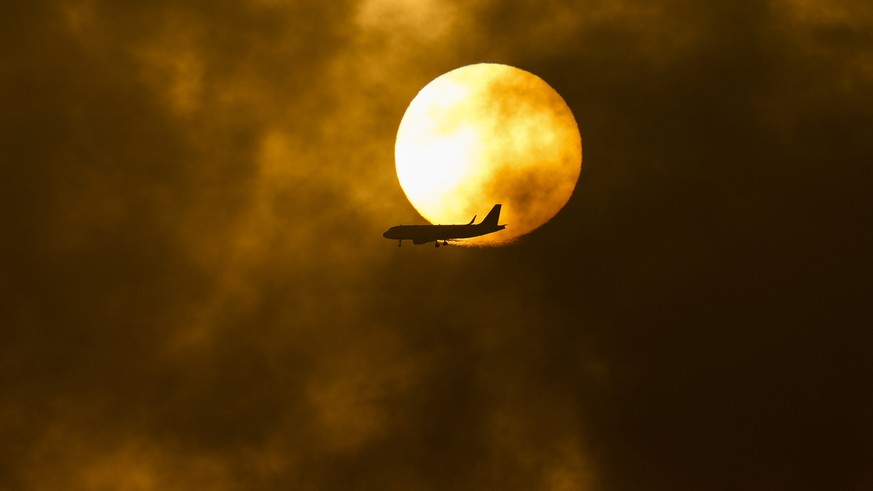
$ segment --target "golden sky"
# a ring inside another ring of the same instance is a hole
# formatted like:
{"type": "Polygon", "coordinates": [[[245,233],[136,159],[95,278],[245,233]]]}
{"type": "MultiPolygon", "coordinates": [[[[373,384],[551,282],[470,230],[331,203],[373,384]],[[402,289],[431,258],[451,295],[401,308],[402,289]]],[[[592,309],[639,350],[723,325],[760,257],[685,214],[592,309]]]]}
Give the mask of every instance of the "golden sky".
{"type": "Polygon", "coordinates": [[[0,19],[0,204],[0,490],[485,490],[868,489],[873,486],[869,311],[873,137],[873,6],[862,0],[656,1],[192,1],[120,2],[76,0],[14,3],[0,19]],[[427,82],[456,67],[479,62],[505,63],[535,73],[560,93],[575,115],[584,142],[585,163],[573,198],[552,222],[507,248],[398,247],[380,234],[398,223],[423,223],[400,189],[393,162],[396,130],[409,102],[427,82]]]}

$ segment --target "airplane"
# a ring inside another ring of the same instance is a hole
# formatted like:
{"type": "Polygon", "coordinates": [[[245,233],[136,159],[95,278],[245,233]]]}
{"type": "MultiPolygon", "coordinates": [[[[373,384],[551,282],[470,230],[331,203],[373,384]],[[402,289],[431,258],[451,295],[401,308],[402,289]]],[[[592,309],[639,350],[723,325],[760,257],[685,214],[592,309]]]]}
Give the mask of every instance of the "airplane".
{"type": "Polygon", "coordinates": [[[398,248],[402,245],[402,240],[412,240],[413,244],[419,245],[434,241],[436,247],[440,247],[440,240],[443,245],[448,245],[448,240],[475,237],[503,230],[507,225],[497,225],[502,204],[495,204],[488,214],[480,224],[474,224],[476,216],[467,225],[400,225],[392,227],[383,234],[384,238],[398,240],[398,248]]]}

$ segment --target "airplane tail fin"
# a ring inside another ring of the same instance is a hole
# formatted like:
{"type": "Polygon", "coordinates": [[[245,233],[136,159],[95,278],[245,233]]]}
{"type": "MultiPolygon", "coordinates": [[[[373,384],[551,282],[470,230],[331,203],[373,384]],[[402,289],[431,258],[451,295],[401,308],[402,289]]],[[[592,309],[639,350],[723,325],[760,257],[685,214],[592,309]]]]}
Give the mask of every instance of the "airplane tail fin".
{"type": "Polygon", "coordinates": [[[495,204],[491,210],[483,220],[480,224],[485,226],[492,227],[497,227],[502,204],[495,204]]]}

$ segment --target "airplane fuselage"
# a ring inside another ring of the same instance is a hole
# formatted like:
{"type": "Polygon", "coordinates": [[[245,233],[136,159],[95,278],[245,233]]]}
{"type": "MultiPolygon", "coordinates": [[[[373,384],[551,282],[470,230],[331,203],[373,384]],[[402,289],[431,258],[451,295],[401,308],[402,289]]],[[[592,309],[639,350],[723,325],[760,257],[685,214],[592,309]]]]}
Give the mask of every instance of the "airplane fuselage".
{"type": "Polygon", "coordinates": [[[417,245],[434,242],[438,245],[440,241],[445,242],[449,240],[477,237],[505,229],[505,225],[497,225],[501,205],[496,204],[483,221],[478,224],[472,223],[475,219],[468,224],[462,225],[400,225],[392,227],[383,234],[384,238],[398,240],[400,244],[404,240],[410,240],[417,245]]]}
{"type": "Polygon", "coordinates": [[[399,240],[412,240],[414,244],[418,245],[432,242],[475,237],[495,232],[504,229],[506,225],[499,225],[495,227],[484,227],[479,224],[474,225],[400,225],[391,228],[383,234],[384,238],[399,240]]]}

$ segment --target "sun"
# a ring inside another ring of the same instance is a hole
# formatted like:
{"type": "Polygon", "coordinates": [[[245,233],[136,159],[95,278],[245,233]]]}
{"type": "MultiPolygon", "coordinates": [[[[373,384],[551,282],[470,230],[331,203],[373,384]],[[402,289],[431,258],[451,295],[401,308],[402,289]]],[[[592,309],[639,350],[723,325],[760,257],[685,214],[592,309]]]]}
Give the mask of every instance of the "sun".
{"type": "Polygon", "coordinates": [[[500,222],[508,227],[499,233],[465,240],[461,244],[496,245],[505,244],[542,226],[560,211],[573,193],[581,170],[582,148],[578,126],[572,112],[558,93],[536,75],[508,65],[483,63],[461,67],[444,74],[427,84],[411,102],[400,123],[395,146],[396,171],[401,186],[411,203],[424,218],[435,224],[467,223],[474,214],[481,219],[495,203],[504,204],[500,222]]]}

